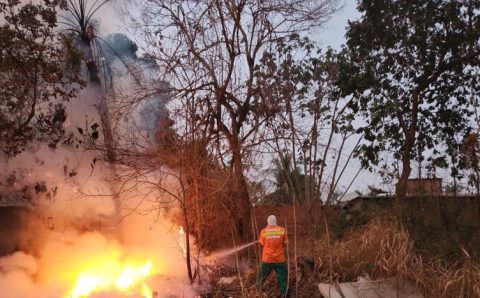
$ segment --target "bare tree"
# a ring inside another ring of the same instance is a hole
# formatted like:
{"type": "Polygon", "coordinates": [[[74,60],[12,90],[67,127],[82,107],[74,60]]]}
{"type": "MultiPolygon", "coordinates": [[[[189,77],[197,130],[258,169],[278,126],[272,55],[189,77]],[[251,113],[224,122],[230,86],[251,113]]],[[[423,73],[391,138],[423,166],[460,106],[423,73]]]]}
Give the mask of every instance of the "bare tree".
{"type": "Polygon", "coordinates": [[[255,71],[262,53],[278,39],[296,33],[316,28],[324,23],[337,8],[336,1],[289,0],[285,1],[249,1],[245,0],[233,1],[207,0],[203,1],[161,0],[151,0],[146,3],[142,15],[144,19],[140,28],[147,43],[145,50],[153,56],[164,71],[166,80],[171,84],[179,99],[189,97],[200,103],[197,113],[204,122],[199,124],[203,126],[216,136],[215,141],[222,154],[230,160],[225,164],[233,172],[236,194],[235,204],[230,207],[235,211],[236,226],[234,230],[244,237],[249,236],[250,210],[250,200],[245,176],[244,157],[249,144],[254,143],[257,131],[271,115],[263,110],[256,83],[255,71]]]}
{"type": "MultiPolygon", "coordinates": [[[[179,211],[173,212],[173,222],[180,224],[184,227],[186,243],[184,249],[188,275],[191,282],[201,281],[199,255],[216,248],[223,243],[227,243],[230,238],[229,220],[234,214],[225,212],[226,208],[230,203],[231,189],[227,186],[231,185],[231,178],[228,173],[208,152],[205,140],[200,139],[198,134],[192,140],[192,134],[179,135],[174,130],[164,126],[159,132],[157,136],[159,143],[163,146],[153,147],[151,151],[137,150],[131,150],[140,147],[134,146],[128,149],[117,150],[117,154],[125,157],[122,161],[122,165],[118,169],[118,176],[121,181],[120,194],[125,201],[136,197],[139,203],[127,210],[123,209],[122,217],[134,212],[145,214],[153,212],[157,213],[166,208],[171,208],[179,211]],[[140,205],[148,199],[151,207],[145,208],[140,205]],[[191,235],[196,241],[193,247],[191,235]]],[[[141,143],[141,138],[136,140],[141,143]]]]}
{"type": "Polygon", "coordinates": [[[356,149],[362,137],[353,131],[350,119],[346,117],[345,110],[350,100],[338,96],[338,91],[334,84],[338,74],[338,67],[335,53],[330,50],[322,54],[317,54],[315,45],[307,39],[296,36],[285,40],[279,40],[274,48],[264,53],[261,64],[258,71],[259,81],[265,101],[276,103],[277,116],[268,123],[272,135],[276,136],[273,149],[283,156],[287,156],[293,169],[302,169],[303,173],[298,170],[292,171],[297,175],[290,175],[286,178],[292,180],[292,185],[300,203],[310,206],[316,203],[330,203],[335,190],[346,172],[356,149]]]}

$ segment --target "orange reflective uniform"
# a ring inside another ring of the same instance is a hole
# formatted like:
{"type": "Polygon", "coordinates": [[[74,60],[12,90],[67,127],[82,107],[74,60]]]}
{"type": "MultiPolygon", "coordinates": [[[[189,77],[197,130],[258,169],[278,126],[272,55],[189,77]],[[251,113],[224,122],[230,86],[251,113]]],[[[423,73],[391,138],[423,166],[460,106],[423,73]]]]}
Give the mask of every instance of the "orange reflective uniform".
{"type": "Polygon", "coordinates": [[[269,225],[261,231],[259,241],[263,248],[262,258],[262,262],[269,263],[285,263],[285,253],[284,248],[287,242],[287,237],[286,230],[282,227],[274,225],[269,225]]]}

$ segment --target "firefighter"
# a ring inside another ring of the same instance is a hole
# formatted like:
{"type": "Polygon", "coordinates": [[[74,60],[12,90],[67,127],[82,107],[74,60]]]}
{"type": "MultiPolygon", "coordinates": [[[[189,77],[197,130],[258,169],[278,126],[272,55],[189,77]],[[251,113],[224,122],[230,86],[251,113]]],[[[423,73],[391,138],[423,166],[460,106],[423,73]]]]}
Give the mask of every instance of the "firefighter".
{"type": "Polygon", "coordinates": [[[272,271],[276,271],[277,278],[280,288],[281,297],[286,297],[288,288],[287,274],[287,268],[285,258],[285,248],[287,244],[287,234],[285,228],[278,226],[276,217],[274,215],[270,215],[267,220],[268,224],[260,233],[259,242],[263,247],[262,260],[257,282],[257,289],[261,292],[263,284],[266,279],[272,271]]]}

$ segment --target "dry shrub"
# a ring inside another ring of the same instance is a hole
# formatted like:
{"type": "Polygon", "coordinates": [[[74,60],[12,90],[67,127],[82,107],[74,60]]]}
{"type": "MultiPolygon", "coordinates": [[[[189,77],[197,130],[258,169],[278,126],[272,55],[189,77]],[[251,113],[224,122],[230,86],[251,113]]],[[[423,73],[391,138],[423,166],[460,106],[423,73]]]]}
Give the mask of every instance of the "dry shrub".
{"type": "MultiPolygon", "coordinates": [[[[231,170],[222,166],[216,157],[211,154],[208,149],[208,140],[199,138],[192,141],[184,141],[168,135],[158,137],[169,145],[158,153],[156,157],[160,160],[159,164],[165,164],[171,169],[176,169],[172,175],[164,174],[169,178],[182,183],[182,187],[178,192],[176,199],[181,208],[185,208],[189,222],[189,233],[194,237],[196,248],[207,253],[214,250],[233,246],[232,233],[238,238],[234,239],[239,243],[242,239],[239,234],[238,222],[243,219],[241,209],[244,204],[238,198],[238,192],[237,183],[232,174],[231,170]]],[[[186,227],[184,209],[180,209],[171,216],[171,221],[186,227]]]]}
{"type": "Polygon", "coordinates": [[[337,279],[341,282],[347,282],[356,281],[357,277],[367,275],[374,279],[393,277],[401,278],[413,282],[423,293],[425,297],[480,297],[480,266],[472,261],[467,254],[464,259],[452,264],[448,264],[439,260],[428,263],[424,261],[421,256],[414,252],[413,245],[408,233],[395,219],[383,217],[374,219],[371,223],[347,234],[343,241],[330,242],[326,236],[317,243],[315,255],[319,256],[316,271],[317,276],[321,281],[326,282],[337,279]]]}
{"type": "Polygon", "coordinates": [[[427,297],[480,297],[480,268],[479,264],[474,264],[469,258],[460,265],[447,267],[439,264],[428,264],[426,267],[426,277],[424,291],[427,297]]]}

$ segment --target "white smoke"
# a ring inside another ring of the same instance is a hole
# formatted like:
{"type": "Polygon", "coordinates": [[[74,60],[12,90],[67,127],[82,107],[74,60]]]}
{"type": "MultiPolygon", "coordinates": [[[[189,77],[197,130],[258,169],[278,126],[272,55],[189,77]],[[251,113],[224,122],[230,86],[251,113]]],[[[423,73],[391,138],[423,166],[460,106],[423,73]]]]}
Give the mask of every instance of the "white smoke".
{"type": "Polygon", "coordinates": [[[21,252],[17,252],[9,256],[0,258],[0,287],[2,290],[3,297],[17,298],[30,297],[37,297],[42,289],[34,284],[32,277],[37,271],[38,265],[34,257],[21,252]]]}
{"type": "MultiPolygon", "coordinates": [[[[162,206],[159,193],[140,185],[133,188],[128,183],[138,183],[138,179],[125,184],[125,189],[130,189],[121,194],[123,208],[125,217],[120,224],[113,220],[115,209],[109,184],[113,176],[108,166],[100,161],[93,162],[98,157],[94,152],[84,149],[82,144],[78,147],[74,146],[61,146],[55,150],[43,145],[37,145],[13,158],[3,158],[0,162],[0,166],[3,170],[0,176],[0,181],[7,181],[14,172],[15,178],[10,180],[10,184],[4,183],[0,190],[13,198],[17,198],[14,194],[20,192],[24,201],[17,205],[29,206],[33,210],[28,221],[35,222],[36,228],[29,228],[21,231],[23,237],[35,240],[27,243],[35,247],[21,247],[29,253],[18,251],[8,256],[0,257],[0,286],[2,297],[17,298],[38,298],[67,297],[76,276],[71,276],[86,262],[100,263],[113,254],[118,264],[133,259],[151,261],[153,265],[152,272],[153,276],[148,282],[150,287],[159,292],[161,297],[193,295],[193,291],[187,284],[185,262],[182,250],[178,243],[178,228],[163,218],[159,211],[162,206]],[[39,192],[35,185],[46,186],[39,192]]],[[[90,90],[86,90],[67,107],[68,121],[66,125],[67,133],[75,133],[79,139],[78,127],[87,127],[99,121],[94,105],[96,95],[90,90]]],[[[104,293],[98,293],[90,297],[124,297],[114,292],[108,291],[104,293]]],[[[158,174],[152,173],[149,179],[153,181],[158,180],[158,174]]],[[[11,203],[7,200],[4,205],[11,203]]]]}
{"type": "MultiPolygon", "coordinates": [[[[122,183],[122,222],[117,222],[111,184],[114,177],[108,164],[102,162],[98,152],[92,151],[85,136],[91,133],[95,124],[100,124],[97,106],[100,96],[95,90],[86,89],[67,104],[66,136],[71,136],[72,144],[53,149],[43,144],[33,144],[24,152],[14,157],[0,157],[0,206],[18,206],[28,210],[28,216],[19,220],[21,227],[12,226],[12,233],[20,233],[19,250],[0,258],[0,297],[17,298],[48,298],[67,297],[75,281],[75,273],[85,264],[92,262],[107,267],[106,261],[122,263],[132,259],[152,261],[152,277],[147,280],[148,285],[163,297],[179,297],[192,296],[194,292],[187,282],[184,256],[178,237],[178,227],[166,220],[160,210],[164,206],[162,195],[151,186],[162,179],[160,173],[153,172],[139,180],[114,181],[122,183]]],[[[110,99],[109,105],[117,140],[122,146],[127,146],[132,127],[136,129],[135,139],[142,135],[146,141],[139,143],[144,150],[150,150],[154,144],[153,135],[159,121],[166,113],[164,105],[165,97],[138,95],[139,87],[134,85],[131,74],[125,75],[127,70],[116,72],[116,97],[110,99]],[[127,108],[116,107],[129,104],[138,99],[138,103],[127,108]]],[[[95,14],[99,28],[97,35],[117,32],[122,24],[121,20],[116,14],[115,1],[111,1],[95,14]]],[[[148,85],[159,79],[155,77],[155,71],[143,64],[130,61],[134,70],[139,71],[140,77],[148,85]]],[[[106,290],[89,297],[127,297],[110,290],[106,290]]],[[[19,241],[16,239],[6,239],[6,235],[0,235],[4,241],[19,241]]],[[[121,173],[126,173],[131,170],[124,166],[121,173]]],[[[114,66],[121,64],[117,60],[114,66]]]]}

